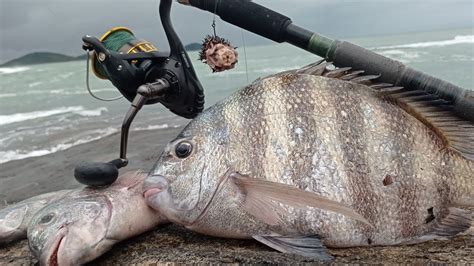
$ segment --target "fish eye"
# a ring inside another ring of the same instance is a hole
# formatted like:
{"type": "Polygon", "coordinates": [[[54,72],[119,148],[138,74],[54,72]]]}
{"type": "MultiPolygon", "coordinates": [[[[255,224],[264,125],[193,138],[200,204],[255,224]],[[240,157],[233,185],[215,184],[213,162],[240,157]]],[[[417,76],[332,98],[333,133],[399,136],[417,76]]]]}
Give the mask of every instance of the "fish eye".
{"type": "Polygon", "coordinates": [[[191,154],[193,148],[191,143],[190,143],[186,141],[181,141],[183,142],[178,143],[175,148],[175,153],[177,157],[183,159],[187,157],[191,154]]]}
{"type": "Polygon", "coordinates": [[[55,214],[54,213],[50,213],[42,217],[40,221],[38,222],[41,224],[45,224],[50,222],[55,216],[55,214]]]}

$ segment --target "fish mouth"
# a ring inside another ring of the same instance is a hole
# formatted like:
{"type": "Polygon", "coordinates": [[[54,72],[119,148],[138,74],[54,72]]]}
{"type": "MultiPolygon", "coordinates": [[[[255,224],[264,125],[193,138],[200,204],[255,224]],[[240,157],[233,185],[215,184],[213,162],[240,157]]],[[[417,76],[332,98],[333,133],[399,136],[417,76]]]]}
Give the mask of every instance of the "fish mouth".
{"type": "Polygon", "coordinates": [[[154,195],[159,193],[163,191],[163,189],[159,187],[150,187],[146,189],[143,193],[144,198],[147,200],[154,195]]]}
{"type": "Polygon", "coordinates": [[[162,192],[167,189],[168,185],[166,178],[160,175],[152,175],[147,177],[144,183],[143,188],[143,194],[144,198],[148,200],[151,196],[155,195],[162,192]]]}
{"type": "Polygon", "coordinates": [[[63,228],[61,228],[58,233],[53,243],[50,247],[48,253],[47,251],[46,261],[45,265],[55,266],[59,265],[59,261],[58,254],[64,239],[66,237],[67,229],[63,228]]]}

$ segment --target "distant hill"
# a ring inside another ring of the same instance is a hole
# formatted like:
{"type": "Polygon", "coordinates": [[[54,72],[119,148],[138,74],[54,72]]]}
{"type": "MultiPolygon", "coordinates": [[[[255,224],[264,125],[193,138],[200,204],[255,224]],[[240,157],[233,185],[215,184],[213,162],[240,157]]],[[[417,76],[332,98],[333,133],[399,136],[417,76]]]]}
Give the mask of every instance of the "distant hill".
{"type": "Polygon", "coordinates": [[[201,50],[202,45],[198,43],[192,43],[190,44],[189,44],[185,46],[185,50],[190,51],[197,51],[201,50]]]}
{"type": "Polygon", "coordinates": [[[0,65],[0,67],[7,67],[39,64],[47,63],[64,62],[79,60],[81,60],[85,57],[83,56],[74,57],[56,53],[46,52],[36,52],[34,53],[30,53],[18,58],[12,60],[0,65]]]}
{"type": "MultiPolygon", "coordinates": [[[[57,53],[45,52],[34,52],[12,60],[0,65],[0,67],[8,67],[29,65],[62,62],[66,62],[86,59],[86,54],[75,57],[57,53]]],[[[185,46],[186,51],[196,51],[201,49],[201,44],[197,43],[192,43],[185,46]]]]}

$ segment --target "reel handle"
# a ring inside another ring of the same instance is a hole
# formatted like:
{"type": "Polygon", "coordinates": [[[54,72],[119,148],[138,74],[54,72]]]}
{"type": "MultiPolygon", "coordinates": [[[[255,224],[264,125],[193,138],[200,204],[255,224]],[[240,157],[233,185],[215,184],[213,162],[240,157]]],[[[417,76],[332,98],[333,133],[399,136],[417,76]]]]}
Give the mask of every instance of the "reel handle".
{"type": "Polygon", "coordinates": [[[157,82],[140,86],[137,91],[137,95],[133,101],[130,108],[125,117],[122,124],[120,152],[120,158],[105,163],[95,162],[82,162],[76,165],[74,171],[74,175],[77,181],[82,184],[95,187],[108,186],[115,182],[118,177],[119,169],[128,165],[128,160],[126,156],[128,140],[129,130],[135,116],[143,106],[149,99],[157,99],[162,98],[170,87],[170,83],[165,79],[159,79],[157,82]]]}
{"type": "Polygon", "coordinates": [[[116,159],[106,163],[92,162],[82,162],[76,165],[74,171],[74,175],[76,179],[79,183],[84,184],[88,186],[97,187],[107,186],[115,182],[118,177],[119,172],[118,169],[122,168],[128,164],[128,160],[116,159]]]}

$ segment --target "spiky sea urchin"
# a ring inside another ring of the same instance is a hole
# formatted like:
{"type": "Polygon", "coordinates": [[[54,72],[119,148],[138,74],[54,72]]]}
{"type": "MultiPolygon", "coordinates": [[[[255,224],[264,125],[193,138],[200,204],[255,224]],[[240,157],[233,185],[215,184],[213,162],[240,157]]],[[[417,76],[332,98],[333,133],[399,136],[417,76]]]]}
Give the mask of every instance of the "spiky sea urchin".
{"type": "Polygon", "coordinates": [[[199,55],[199,60],[208,65],[209,65],[213,72],[220,72],[226,70],[232,69],[238,61],[238,54],[236,50],[237,48],[232,46],[229,41],[217,36],[208,35],[203,42],[201,51],[199,55]]]}

